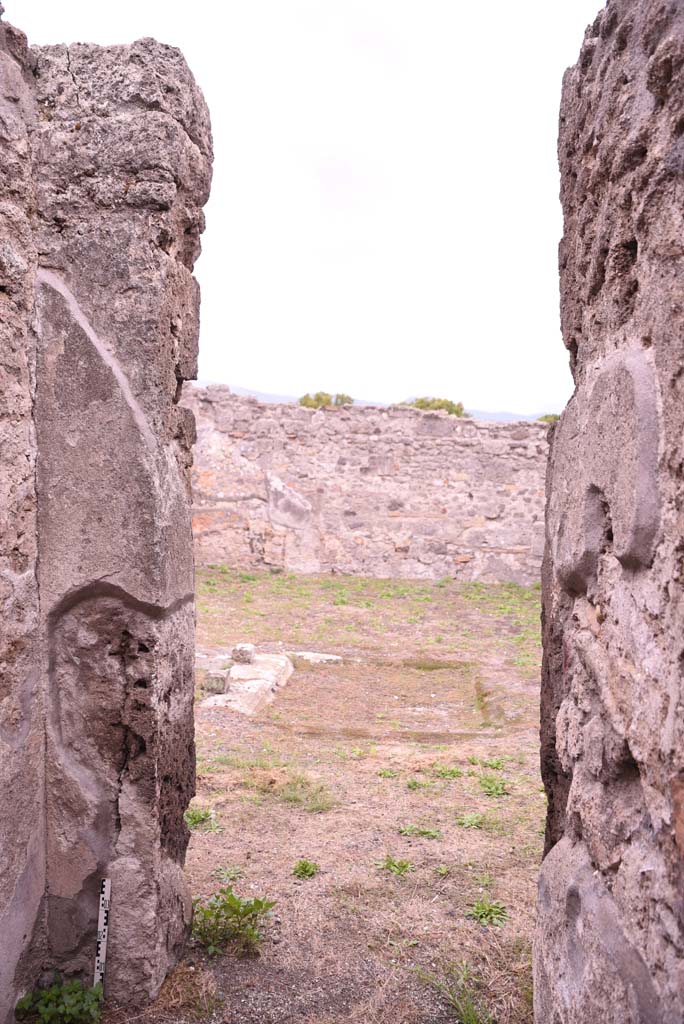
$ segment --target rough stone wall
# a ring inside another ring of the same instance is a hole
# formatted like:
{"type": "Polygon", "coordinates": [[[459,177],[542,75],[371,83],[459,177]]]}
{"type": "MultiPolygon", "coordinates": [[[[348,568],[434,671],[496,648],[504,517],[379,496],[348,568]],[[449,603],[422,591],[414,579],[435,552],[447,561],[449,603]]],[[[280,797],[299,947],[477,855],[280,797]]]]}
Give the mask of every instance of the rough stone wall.
{"type": "Polygon", "coordinates": [[[195,506],[193,527],[198,561],[246,567],[268,565],[306,573],[337,571],[381,577],[457,577],[467,580],[534,582],[539,578],[543,540],[543,503],[547,428],[535,423],[497,424],[474,421],[402,407],[359,407],[314,411],[294,405],[267,405],[231,394],[225,387],[191,388],[184,399],[195,410],[198,432],[193,479],[195,506]]]}
{"type": "Polygon", "coordinates": [[[554,433],[548,477],[547,541],[543,587],[545,653],[542,701],[542,767],[549,798],[546,856],[541,870],[535,960],[535,1003],[537,1024],[677,1024],[683,1019],[684,987],[684,347],[684,5],[660,0],[611,0],[586,35],[578,64],[565,75],[559,144],[565,229],[560,255],[563,335],[570,353],[577,389],[554,433]]]}
{"type": "Polygon", "coordinates": [[[0,1020],[8,1016],[17,993],[51,970],[91,978],[94,962],[99,880],[113,878],[107,993],[121,1002],[141,1002],[155,993],[184,941],[191,908],[181,870],[188,837],[182,814],[195,787],[192,714],[194,617],[189,465],[194,429],[191,414],[178,404],[182,383],[196,374],[199,292],[192,276],[210,181],[211,141],[207,109],[179,51],[148,40],[109,49],[86,45],[26,48],[23,36],[2,26],[2,220],[0,224],[0,284],[2,364],[11,401],[0,418],[3,539],[0,585],[5,606],[2,628],[2,860],[0,884],[0,1020]]]}
{"type": "Polygon", "coordinates": [[[38,645],[37,508],[35,477],[36,445],[32,413],[36,356],[33,330],[36,263],[36,248],[31,222],[35,201],[28,132],[35,108],[27,68],[25,37],[0,21],[0,612],[0,925],[0,1021],[9,1011],[16,968],[26,949],[41,908],[45,886],[45,838],[43,826],[43,720],[37,706],[40,701],[40,654],[38,645]]]}

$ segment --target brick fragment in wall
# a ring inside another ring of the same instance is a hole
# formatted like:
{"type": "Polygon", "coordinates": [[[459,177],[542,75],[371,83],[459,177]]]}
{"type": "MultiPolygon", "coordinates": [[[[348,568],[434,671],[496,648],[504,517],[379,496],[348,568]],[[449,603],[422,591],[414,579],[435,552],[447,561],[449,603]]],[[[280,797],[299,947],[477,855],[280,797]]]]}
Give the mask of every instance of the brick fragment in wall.
{"type": "Polygon", "coordinates": [[[188,388],[183,401],[194,411],[199,433],[193,473],[195,551],[199,562],[245,567],[270,566],[300,572],[341,572],[373,576],[435,579],[451,576],[464,580],[507,581],[529,584],[538,581],[543,547],[544,476],[547,451],[547,426],[537,423],[500,424],[475,421],[403,407],[357,407],[316,411],[293,405],[269,405],[231,394],[225,387],[188,388]]]}
{"type": "Polygon", "coordinates": [[[549,799],[545,857],[541,870],[535,950],[535,1019],[540,1024],[678,1024],[684,999],[684,660],[684,496],[682,446],[684,431],[684,322],[681,167],[684,120],[684,8],[654,0],[610,0],[586,34],[579,62],[565,74],[561,109],[559,147],[564,226],[560,260],[563,337],[571,355],[577,391],[553,432],[547,481],[546,548],[543,573],[544,660],[542,694],[542,770],[549,799]]]}
{"type": "Polygon", "coordinates": [[[0,630],[0,851],[0,1021],[11,1021],[16,997],[55,971],[91,981],[96,943],[98,890],[102,876],[113,879],[106,994],[121,1003],[140,1006],[153,997],[184,946],[191,903],[182,870],[188,834],[182,815],[194,790],[193,694],[194,590],[190,510],[191,414],[177,404],[184,380],[195,375],[198,326],[198,289],[192,275],[211,177],[211,138],[207,108],[179,51],[149,39],[116,48],[81,45],[29,48],[22,34],[0,22],[0,112],[4,134],[0,157],[0,377],[7,400],[0,415],[0,592],[4,612],[0,630]]]}

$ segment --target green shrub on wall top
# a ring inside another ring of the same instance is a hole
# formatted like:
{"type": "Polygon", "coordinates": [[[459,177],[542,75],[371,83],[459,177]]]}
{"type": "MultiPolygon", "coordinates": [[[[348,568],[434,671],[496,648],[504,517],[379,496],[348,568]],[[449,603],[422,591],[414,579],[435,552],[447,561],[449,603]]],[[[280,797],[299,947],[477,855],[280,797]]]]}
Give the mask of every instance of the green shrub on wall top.
{"type": "Polygon", "coordinates": [[[422,397],[413,400],[406,404],[416,408],[427,411],[437,411],[442,410],[452,415],[463,417],[467,415],[461,402],[456,403],[448,399],[442,398],[422,397]]]}
{"type": "Polygon", "coordinates": [[[299,399],[299,404],[307,408],[339,407],[353,404],[353,400],[350,396],[343,393],[336,393],[334,396],[329,393],[320,391],[312,395],[308,393],[299,399]]]}

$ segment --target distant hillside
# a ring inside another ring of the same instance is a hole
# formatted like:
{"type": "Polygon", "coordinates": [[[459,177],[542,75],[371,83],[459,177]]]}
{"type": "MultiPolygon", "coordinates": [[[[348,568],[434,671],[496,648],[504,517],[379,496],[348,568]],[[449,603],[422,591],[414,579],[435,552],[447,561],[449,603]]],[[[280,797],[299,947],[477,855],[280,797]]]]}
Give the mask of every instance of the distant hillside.
{"type": "MultiPolygon", "coordinates": [[[[536,421],[542,413],[533,415],[516,413],[507,411],[493,411],[466,409],[468,415],[475,419],[484,421],[501,422],[536,421]]],[[[261,402],[271,404],[282,404],[297,403],[300,398],[289,395],[281,395],[262,392],[237,386],[230,385],[230,392],[242,396],[253,397],[261,402]]],[[[354,405],[361,406],[367,405],[376,406],[387,406],[391,403],[358,399],[354,401],[354,405]]],[[[196,386],[204,386],[217,383],[212,381],[198,381],[196,386]]]]}

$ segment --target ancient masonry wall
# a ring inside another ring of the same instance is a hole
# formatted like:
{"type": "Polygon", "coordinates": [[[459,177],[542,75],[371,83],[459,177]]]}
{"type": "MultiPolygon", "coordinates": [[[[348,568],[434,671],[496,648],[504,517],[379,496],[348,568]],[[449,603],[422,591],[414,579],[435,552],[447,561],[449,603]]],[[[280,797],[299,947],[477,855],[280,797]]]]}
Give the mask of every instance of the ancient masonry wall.
{"type": "Polygon", "coordinates": [[[684,432],[684,5],[660,0],[611,0],[587,33],[578,64],[565,75],[561,113],[559,149],[565,229],[560,255],[563,336],[571,355],[577,390],[554,433],[548,477],[547,542],[544,569],[544,672],[542,698],[542,767],[548,795],[547,852],[541,871],[535,959],[535,1008],[537,1024],[679,1024],[684,1002],[684,432]]]}
{"type": "Polygon", "coordinates": [[[0,542],[0,1021],[11,1020],[15,997],[54,971],[92,979],[100,878],[113,879],[107,993],[118,1001],[140,1003],[155,993],[185,940],[191,906],[181,871],[188,837],[182,814],[194,789],[193,698],[193,577],[189,477],[192,416],[178,404],[183,380],[195,376],[199,295],[190,271],[197,255],[210,179],[211,141],[207,108],[179,52],[148,39],[122,47],[59,46],[28,49],[22,34],[0,22],[0,542]]]}
{"type": "Polygon", "coordinates": [[[264,565],[310,573],[336,571],[382,577],[456,577],[466,580],[537,582],[543,545],[543,506],[547,427],[537,423],[495,424],[399,407],[356,407],[315,411],[293,405],[266,405],[219,387],[191,388],[184,398],[195,412],[199,432],[193,473],[195,542],[198,561],[246,567],[264,565]]]}

